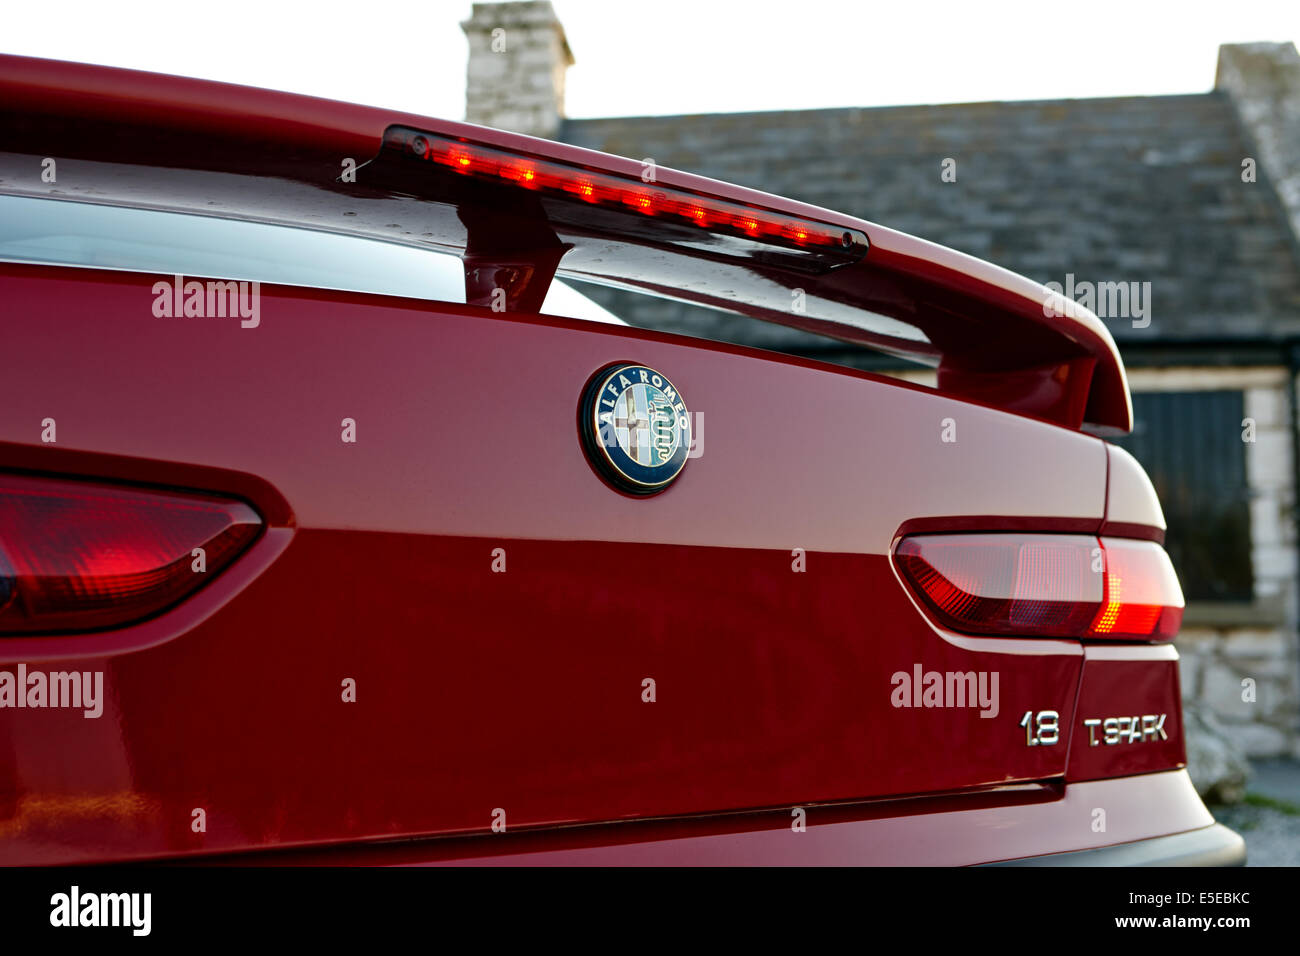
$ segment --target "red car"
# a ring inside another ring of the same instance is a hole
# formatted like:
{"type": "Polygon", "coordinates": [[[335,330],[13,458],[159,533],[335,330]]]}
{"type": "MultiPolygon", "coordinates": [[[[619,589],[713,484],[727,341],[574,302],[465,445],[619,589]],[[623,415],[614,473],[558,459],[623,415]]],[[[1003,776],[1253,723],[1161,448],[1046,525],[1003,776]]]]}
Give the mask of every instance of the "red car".
{"type": "Polygon", "coordinates": [[[1023,277],[867,221],[648,164],[466,124],[211,82],[0,56],[0,294],[5,320],[0,426],[0,863],[35,864],[235,856],[246,861],[665,864],[1242,863],[1243,841],[1214,821],[1188,781],[1174,640],[1183,606],[1152,484],[1131,456],[1104,441],[1131,428],[1130,396],[1116,346],[1098,318],[1023,277]],[[795,327],[937,366],[936,388],[775,353],[627,327],[561,280],[621,285],[795,327]]]}

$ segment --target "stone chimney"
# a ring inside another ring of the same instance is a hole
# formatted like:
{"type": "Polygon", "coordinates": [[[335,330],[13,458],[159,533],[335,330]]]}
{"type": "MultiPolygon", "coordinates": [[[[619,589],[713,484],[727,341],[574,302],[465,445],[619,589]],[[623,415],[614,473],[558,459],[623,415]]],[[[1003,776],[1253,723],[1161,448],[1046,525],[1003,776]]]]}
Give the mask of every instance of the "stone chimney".
{"type": "Polygon", "coordinates": [[[1300,240],[1300,56],[1294,43],[1223,44],[1219,51],[1215,88],[1226,93],[1233,103],[1256,153],[1254,157],[1281,198],[1294,236],[1300,240]]]}
{"type": "Polygon", "coordinates": [[[468,38],[469,54],[467,77],[466,120],[472,123],[548,138],[557,136],[564,111],[565,72],[574,62],[563,28],[548,0],[532,0],[528,2],[474,3],[471,17],[460,25],[468,38]]]}

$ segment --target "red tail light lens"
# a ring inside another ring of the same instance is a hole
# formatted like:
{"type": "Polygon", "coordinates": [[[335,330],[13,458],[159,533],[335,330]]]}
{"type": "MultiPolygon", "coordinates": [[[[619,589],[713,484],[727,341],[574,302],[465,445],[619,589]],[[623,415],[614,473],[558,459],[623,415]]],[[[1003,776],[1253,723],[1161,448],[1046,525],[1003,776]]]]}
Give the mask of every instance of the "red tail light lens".
{"type": "Polygon", "coordinates": [[[41,633],[111,628],[147,617],[183,599],[221,571],[256,537],[262,524],[254,511],[242,502],[191,494],[133,489],[76,481],[19,476],[0,476],[0,634],[41,633]]]}
{"type": "Polygon", "coordinates": [[[900,569],[941,621],[953,630],[992,634],[1033,634],[1041,636],[1076,636],[1085,630],[1102,605],[1104,584],[1099,561],[1092,552],[1100,549],[1096,538],[1045,535],[1035,536],[991,535],[918,536],[902,540],[897,550],[900,569]]]}
{"type": "Polygon", "coordinates": [[[975,634],[1155,641],[1173,639],[1181,622],[1183,597],[1167,553],[1156,543],[1072,535],[1000,534],[917,535],[901,540],[895,552],[901,574],[940,624],[954,631],[975,634]]]}
{"type": "Polygon", "coordinates": [[[1165,550],[1154,542],[1102,538],[1106,567],[1106,603],[1093,622],[1089,635],[1098,638],[1152,640],[1173,639],[1181,623],[1184,602],[1173,566],[1165,550]]]}

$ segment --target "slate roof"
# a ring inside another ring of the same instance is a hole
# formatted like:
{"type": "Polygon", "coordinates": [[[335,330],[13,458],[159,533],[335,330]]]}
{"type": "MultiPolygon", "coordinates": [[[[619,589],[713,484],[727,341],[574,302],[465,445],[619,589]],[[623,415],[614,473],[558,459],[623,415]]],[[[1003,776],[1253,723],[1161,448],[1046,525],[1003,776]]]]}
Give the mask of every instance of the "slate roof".
{"type": "MultiPolygon", "coordinates": [[[[1253,153],[1231,103],[1222,92],[1197,95],[568,120],[557,137],[567,142],[686,170],[824,206],[924,237],[1007,267],[1041,282],[1120,281],[1151,282],[1151,324],[1138,330],[1126,319],[1105,320],[1122,347],[1211,340],[1261,341],[1300,337],[1300,254],[1276,194],[1261,170],[1254,185],[1241,182],[1241,161],[1253,153]],[[957,182],[941,182],[941,160],[957,159],[957,182]]],[[[592,295],[635,324],[768,347],[801,350],[825,342],[801,333],[602,288],[592,295]]]]}

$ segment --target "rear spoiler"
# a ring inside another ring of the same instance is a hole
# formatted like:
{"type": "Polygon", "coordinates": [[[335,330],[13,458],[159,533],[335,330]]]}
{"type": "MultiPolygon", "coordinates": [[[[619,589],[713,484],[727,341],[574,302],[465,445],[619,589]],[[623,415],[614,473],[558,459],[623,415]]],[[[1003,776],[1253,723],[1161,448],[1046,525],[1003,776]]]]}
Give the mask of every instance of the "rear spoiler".
{"type": "Polygon", "coordinates": [[[624,287],[723,309],[937,366],[939,390],[947,394],[1094,433],[1119,434],[1132,428],[1131,403],[1123,366],[1111,335],[1095,315],[1030,280],[963,254],[853,217],[730,184],[568,145],[471,125],[302,96],[185,78],[12,56],[0,56],[0,192],[126,205],[285,224],[455,252],[465,261],[467,301],[536,311],[554,274],[624,287]],[[45,158],[57,161],[56,181],[44,181],[45,158]]]}

